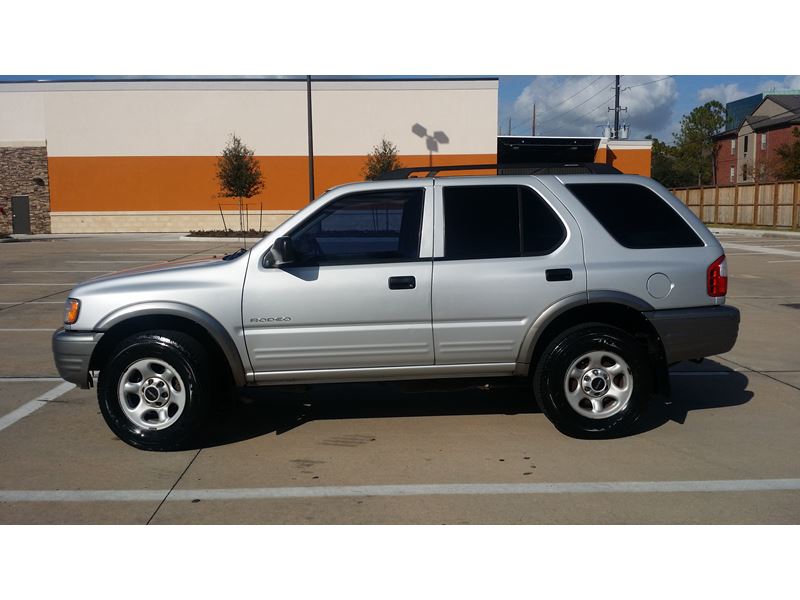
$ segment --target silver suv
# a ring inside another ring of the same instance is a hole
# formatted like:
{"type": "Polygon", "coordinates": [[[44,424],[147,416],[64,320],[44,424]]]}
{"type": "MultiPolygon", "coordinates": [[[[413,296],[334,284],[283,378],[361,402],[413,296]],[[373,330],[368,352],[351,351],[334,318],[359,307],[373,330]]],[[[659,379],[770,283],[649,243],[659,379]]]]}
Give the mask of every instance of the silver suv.
{"type": "Polygon", "coordinates": [[[617,435],[634,425],[652,396],[668,394],[668,365],[730,351],[738,334],[739,312],[725,304],[727,267],[722,247],[701,221],[657,182],[643,177],[622,175],[512,175],[508,176],[432,177],[357,183],[331,189],[250,249],[218,259],[156,266],[98,278],[76,286],[67,302],[65,326],[52,337],[55,361],[62,378],[88,389],[96,379],[100,408],[109,427],[124,441],[144,450],[184,447],[234,387],[302,383],[503,376],[526,378],[542,411],[563,433],[581,436],[617,435]]]}

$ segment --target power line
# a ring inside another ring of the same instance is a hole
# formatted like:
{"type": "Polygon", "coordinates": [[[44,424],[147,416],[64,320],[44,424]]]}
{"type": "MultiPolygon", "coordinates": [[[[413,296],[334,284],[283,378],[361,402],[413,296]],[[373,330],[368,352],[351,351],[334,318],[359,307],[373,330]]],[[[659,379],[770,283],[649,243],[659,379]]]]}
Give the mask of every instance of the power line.
{"type": "MultiPolygon", "coordinates": [[[[558,118],[563,118],[567,114],[587,103],[588,101],[597,96],[604,91],[608,89],[608,86],[604,86],[594,94],[588,97],[587,99],[565,111],[558,116],[558,118]]],[[[553,121],[556,117],[552,117],[544,121],[546,122],[553,121]]]]}
{"type": "MultiPolygon", "coordinates": [[[[547,108],[544,113],[546,115],[550,115],[554,109],[562,105],[591,87],[598,81],[604,77],[608,77],[605,74],[597,77],[588,84],[575,93],[559,102],[551,107],[547,108]]],[[[583,102],[565,111],[561,116],[580,106],[600,93],[604,87],[598,92],[588,98],[583,102]]],[[[511,125],[512,131],[518,127],[528,123],[527,119],[523,119],[511,125]]],[[[555,117],[551,116],[543,121],[544,122],[552,121],[555,117]]]]}
{"type": "Polygon", "coordinates": [[[622,91],[624,91],[643,86],[648,85],[669,79],[675,76],[667,76],[658,79],[629,86],[625,87],[622,91]]]}
{"type": "Polygon", "coordinates": [[[581,119],[590,115],[609,103],[609,102],[615,98],[613,94],[610,96],[600,104],[593,109],[587,112],[581,114],[561,124],[555,128],[556,131],[566,125],[569,125],[576,122],[581,119]]]}

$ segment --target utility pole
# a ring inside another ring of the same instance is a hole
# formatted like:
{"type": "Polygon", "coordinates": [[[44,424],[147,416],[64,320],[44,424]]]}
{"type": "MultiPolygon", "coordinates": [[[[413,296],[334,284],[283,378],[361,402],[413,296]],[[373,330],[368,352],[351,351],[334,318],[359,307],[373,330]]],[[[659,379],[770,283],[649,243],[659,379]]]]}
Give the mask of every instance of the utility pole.
{"type": "Polygon", "coordinates": [[[312,202],[315,198],[314,171],[313,135],[312,114],[311,76],[307,75],[307,115],[308,137],[308,154],[309,202],[312,202]]]}
{"type": "Polygon", "coordinates": [[[627,111],[627,107],[621,108],[620,105],[620,75],[616,75],[615,80],[615,105],[614,109],[608,108],[609,111],[613,110],[615,114],[614,117],[614,130],[613,128],[611,139],[619,139],[619,116],[621,110],[627,111]]]}
{"type": "Polygon", "coordinates": [[[507,135],[511,136],[511,118],[509,115],[508,120],[508,124],[507,135]]]}
{"type": "Polygon", "coordinates": [[[536,136],[536,105],[534,102],[533,106],[532,121],[532,136],[536,136]]]}

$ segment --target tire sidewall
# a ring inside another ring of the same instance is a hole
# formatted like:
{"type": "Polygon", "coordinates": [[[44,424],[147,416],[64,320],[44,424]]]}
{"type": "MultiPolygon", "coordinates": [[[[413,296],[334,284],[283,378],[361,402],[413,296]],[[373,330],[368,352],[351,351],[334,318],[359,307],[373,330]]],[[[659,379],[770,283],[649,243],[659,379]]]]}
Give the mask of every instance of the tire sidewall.
{"type": "Polygon", "coordinates": [[[100,373],[98,384],[98,398],[101,412],[109,427],[120,439],[137,448],[155,450],[179,449],[191,438],[206,415],[208,403],[207,365],[202,363],[201,357],[194,356],[185,341],[166,334],[155,334],[151,333],[130,337],[119,345],[104,369],[100,373]],[[118,397],[120,378],[130,365],[143,358],[154,358],[163,360],[173,368],[183,381],[186,392],[186,399],[182,413],[174,423],[163,429],[144,429],[131,422],[124,413],[118,397]]]}
{"type": "Polygon", "coordinates": [[[545,414],[564,433],[577,437],[611,435],[627,433],[638,420],[653,389],[652,369],[647,359],[646,350],[623,330],[598,324],[578,326],[557,337],[544,352],[534,378],[535,396],[545,414]],[[633,383],[633,393],[624,409],[606,419],[592,419],[581,415],[573,409],[566,398],[564,383],[567,370],[574,361],[586,352],[604,350],[618,354],[629,366],[633,383]]]}

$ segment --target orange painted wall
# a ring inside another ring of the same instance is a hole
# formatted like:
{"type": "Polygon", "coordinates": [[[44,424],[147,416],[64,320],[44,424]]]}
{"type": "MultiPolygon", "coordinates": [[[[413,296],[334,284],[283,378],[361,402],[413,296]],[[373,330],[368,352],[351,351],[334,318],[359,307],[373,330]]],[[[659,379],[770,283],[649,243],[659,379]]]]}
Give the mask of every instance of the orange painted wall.
{"type": "MultiPolygon", "coordinates": [[[[215,175],[217,158],[212,156],[182,156],[148,157],[48,157],[51,203],[52,212],[139,211],[173,211],[218,210],[219,203],[233,203],[234,199],[220,197],[215,175]]],[[[264,210],[296,210],[308,204],[308,158],[301,156],[257,157],[265,180],[265,191],[248,201],[254,211],[262,201],[264,210]]],[[[361,173],[365,160],[365,156],[315,156],[315,187],[317,196],[332,186],[363,179],[361,173]]],[[[400,158],[404,166],[428,165],[430,160],[436,165],[496,163],[496,154],[475,155],[434,155],[432,159],[427,155],[408,155],[400,158]]]]}
{"type": "Polygon", "coordinates": [[[633,149],[619,148],[615,149],[601,148],[597,150],[595,158],[595,163],[604,163],[613,166],[626,174],[635,174],[650,177],[651,173],[651,150],[645,149],[633,149]]]}

